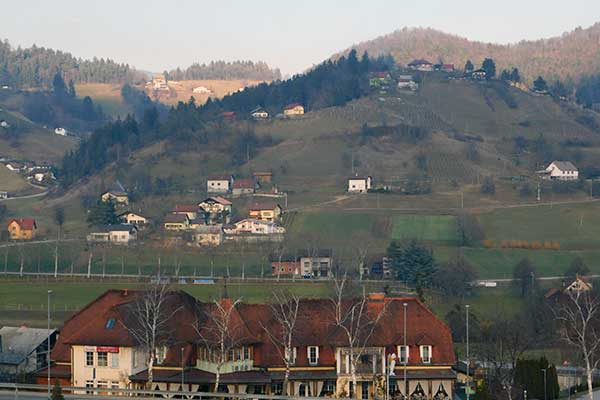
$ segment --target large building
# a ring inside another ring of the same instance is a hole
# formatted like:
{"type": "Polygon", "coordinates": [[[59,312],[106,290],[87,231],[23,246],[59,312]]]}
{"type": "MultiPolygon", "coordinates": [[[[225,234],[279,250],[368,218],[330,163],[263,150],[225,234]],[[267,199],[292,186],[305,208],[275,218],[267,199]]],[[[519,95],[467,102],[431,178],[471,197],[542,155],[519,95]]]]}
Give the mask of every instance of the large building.
{"type": "MultiPolygon", "coordinates": [[[[287,353],[291,364],[287,393],[298,396],[350,396],[362,399],[370,399],[381,393],[383,376],[390,360],[396,358],[394,373],[390,380],[390,393],[397,398],[408,391],[411,400],[429,399],[452,400],[455,377],[452,367],[456,363],[450,329],[417,299],[411,297],[389,298],[381,294],[372,294],[366,302],[365,324],[374,324],[372,334],[362,336],[354,350],[362,355],[355,359],[357,386],[353,386],[351,378],[349,344],[340,328],[333,323],[334,307],[331,299],[305,299],[300,301],[297,320],[291,347],[287,353]]],[[[169,292],[164,302],[165,314],[169,316],[156,342],[151,390],[180,390],[194,392],[212,391],[219,372],[219,390],[227,393],[282,394],[286,366],[282,354],[286,353],[271,336],[282,329],[269,304],[243,304],[225,298],[216,303],[202,303],[183,292],[169,292]],[[229,316],[227,320],[226,354],[219,353],[216,331],[219,310],[225,310],[229,316]]],[[[65,385],[105,388],[144,388],[148,381],[147,354],[134,333],[137,305],[145,292],[111,289],[66,321],[52,354],[51,380],[57,379],[65,385]]],[[[340,307],[347,312],[356,299],[346,299],[340,307]]],[[[37,376],[38,383],[45,383],[48,370],[41,370],[37,376]]]]}

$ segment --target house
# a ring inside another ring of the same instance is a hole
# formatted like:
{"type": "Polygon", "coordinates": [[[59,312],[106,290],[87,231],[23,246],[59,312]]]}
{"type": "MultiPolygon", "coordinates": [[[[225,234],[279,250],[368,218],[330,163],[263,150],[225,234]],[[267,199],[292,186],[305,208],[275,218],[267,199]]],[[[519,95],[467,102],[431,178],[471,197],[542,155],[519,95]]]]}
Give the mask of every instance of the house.
{"type": "MultiPolygon", "coordinates": [[[[447,325],[415,297],[388,297],[383,294],[369,294],[365,303],[366,318],[382,317],[372,323],[372,330],[361,347],[362,356],[356,361],[358,387],[351,387],[350,346],[341,329],[331,322],[331,316],[335,311],[335,304],[329,299],[299,299],[296,328],[289,351],[293,356],[293,365],[287,380],[286,392],[298,397],[354,397],[366,400],[380,398],[382,387],[381,379],[389,365],[387,360],[397,358],[389,384],[391,398],[401,398],[407,393],[410,399],[453,400],[456,375],[452,368],[456,363],[451,332],[447,325]]],[[[225,297],[215,302],[201,302],[182,291],[169,291],[164,298],[163,311],[170,316],[163,329],[169,335],[158,338],[151,390],[188,391],[192,393],[212,391],[217,365],[213,356],[219,342],[215,334],[219,320],[213,317],[221,308],[231,315],[225,323],[229,335],[225,362],[219,364],[221,390],[233,395],[250,394],[280,395],[283,391],[285,365],[281,356],[286,349],[272,341],[268,332],[277,332],[282,328],[270,304],[248,304],[225,297]]],[[[97,388],[147,388],[148,374],[144,348],[128,328],[135,320],[136,306],[143,295],[142,291],[112,289],[100,296],[65,322],[52,353],[51,382],[58,380],[61,385],[97,388]]],[[[36,384],[47,384],[47,368],[36,373],[36,384]]],[[[342,309],[356,301],[348,298],[348,303],[342,303],[342,309]]]]}
{"type": "Polygon", "coordinates": [[[379,279],[388,279],[392,277],[392,260],[388,257],[384,255],[378,254],[380,255],[374,255],[366,258],[362,267],[362,272],[363,276],[367,276],[372,277],[379,279]]]}
{"type": "Polygon", "coordinates": [[[206,221],[204,217],[200,218],[191,219],[189,220],[189,224],[188,229],[191,230],[196,230],[201,227],[206,226],[206,221]]]}
{"type": "Polygon", "coordinates": [[[564,289],[565,294],[571,294],[575,293],[588,292],[593,289],[593,285],[584,277],[576,274],[576,278],[564,289]]]}
{"type": "Polygon", "coordinates": [[[264,172],[255,172],[253,173],[253,177],[257,183],[271,183],[273,174],[274,173],[266,171],[264,172]]]}
{"type": "Polygon", "coordinates": [[[537,173],[548,179],[555,180],[562,180],[566,181],[571,180],[578,180],[578,170],[572,162],[568,161],[554,161],[550,163],[546,169],[537,173]]]}
{"type": "Polygon", "coordinates": [[[3,326],[0,330],[0,377],[4,381],[8,381],[13,379],[18,375],[31,373],[46,367],[47,365],[47,354],[48,344],[50,344],[50,349],[55,344],[58,332],[54,329],[41,329],[31,328],[24,325],[19,327],[3,326]]]}
{"type": "Polygon", "coordinates": [[[146,226],[150,222],[149,218],[146,217],[138,213],[128,211],[123,212],[117,216],[120,221],[125,224],[133,225],[139,228],[146,226]]]}
{"type": "Polygon", "coordinates": [[[232,175],[210,175],[207,180],[207,193],[228,193],[232,188],[234,180],[232,175]]]}
{"type": "Polygon", "coordinates": [[[193,89],[193,93],[209,95],[213,92],[211,90],[203,86],[200,86],[193,89]]]}
{"type": "Polygon", "coordinates": [[[267,110],[261,107],[256,108],[250,112],[251,117],[255,120],[265,120],[269,118],[269,114],[267,110]]]}
{"type": "Polygon", "coordinates": [[[128,245],[129,243],[137,240],[137,232],[138,230],[135,225],[125,224],[118,224],[116,225],[107,225],[93,230],[87,237],[87,242],[103,243],[107,243],[119,245],[128,245]]]}
{"type": "Polygon", "coordinates": [[[330,249],[302,249],[297,251],[294,255],[272,255],[270,259],[272,271],[272,275],[293,275],[311,277],[320,277],[329,276],[333,266],[333,251],[330,249]]]}
{"type": "Polygon", "coordinates": [[[169,92],[170,90],[165,77],[163,74],[158,74],[153,77],[152,84],[152,86],[153,90],[161,92],[169,92]]]}
{"type": "Polygon", "coordinates": [[[232,225],[224,226],[223,229],[226,234],[231,235],[249,234],[254,235],[269,235],[284,234],[286,229],[273,222],[259,220],[252,218],[248,218],[237,222],[232,225]]]}
{"type": "Polygon", "coordinates": [[[101,196],[101,200],[105,202],[110,201],[114,202],[118,205],[129,205],[129,199],[128,194],[122,184],[117,180],[109,190],[105,192],[101,196]]]}
{"type": "Polygon", "coordinates": [[[10,126],[10,124],[5,120],[0,120],[0,127],[5,128],[9,128],[10,126]]]}
{"type": "Polygon", "coordinates": [[[65,128],[60,127],[56,127],[58,128],[55,128],[54,133],[57,135],[63,136],[67,136],[67,132],[65,128]]]}
{"type": "Polygon", "coordinates": [[[222,244],[224,237],[222,226],[218,225],[205,225],[196,228],[193,237],[194,242],[199,246],[204,247],[216,247],[222,244]]]}
{"type": "Polygon", "coordinates": [[[204,200],[198,204],[199,211],[204,219],[206,224],[212,225],[216,224],[229,223],[232,211],[232,203],[228,200],[219,196],[212,196],[204,200]]]}
{"type": "Polygon", "coordinates": [[[12,219],[8,221],[7,228],[11,240],[30,240],[35,238],[37,229],[37,224],[35,219],[28,218],[18,219],[12,219]]]}
{"type": "Polygon", "coordinates": [[[14,162],[12,162],[5,164],[6,168],[14,172],[19,172],[25,169],[25,165],[21,163],[12,161],[14,162]]]}
{"type": "Polygon", "coordinates": [[[414,80],[412,75],[399,75],[398,80],[397,87],[400,89],[406,89],[413,90],[413,91],[418,89],[418,85],[414,80]]]}
{"type": "Polygon", "coordinates": [[[352,177],[348,178],[348,192],[353,193],[365,193],[372,188],[372,176],[357,176],[352,177]]]}
{"type": "Polygon", "coordinates": [[[478,69],[470,73],[470,75],[471,79],[476,80],[480,80],[480,81],[488,79],[487,78],[487,73],[485,70],[481,69],[478,69]]]}
{"type": "Polygon", "coordinates": [[[186,213],[181,214],[170,214],[166,216],[163,222],[163,226],[165,230],[172,231],[177,231],[188,230],[190,226],[190,220],[186,213]]]}
{"type": "Polygon", "coordinates": [[[238,179],[233,182],[233,186],[232,193],[234,196],[238,196],[250,194],[254,193],[256,189],[256,182],[252,179],[238,179]]]}
{"type": "Polygon", "coordinates": [[[282,208],[279,204],[275,203],[262,203],[254,202],[249,208],[249,218],[252,218],[265,221],[274,222],[279,220],[283,212],[282,208]]]}
{"type": "Polygon", "coordinates": [[[407,64],[407,68],[414,70],[422,71],[426,72],[433,71],[433,64],[430,62],[426,60],[422,59],[416,59],[407,64]]]}
{"type": "Polygon", "coordinates": [[[0,200],[9,198],[9,193],[6,191],[0,191],[0,200]]]}
{"type": "Polygon", "coordinates": [[[306,112],[303,105],[299,103],[293,103],[288,105],[283,109],[283,112],[284,116],[288,117],[302,115],[306,112]]]}
{"type": "Polygon", "coordinates": [[[174,209],[171,212],[171,214],[178,215],[186,215],[190,221],[198,218],[199,207],[196,205],[176,205],[174,209]]]}
{"type": "Polygon", "coordinates": [[[441,64],[440,70],[444,72],[450,73],[455,71],[455,69],[454,64],[443,63],[445,64],[441,64]]]}
{"type": "Polygon", "coordinates": [[[376,71],[374,72],[370,72],[368,76],[369,80],[369,85],[373,88],[381,88],[390,83],[391,81],[391,77],[388,71],[376,71]]]}

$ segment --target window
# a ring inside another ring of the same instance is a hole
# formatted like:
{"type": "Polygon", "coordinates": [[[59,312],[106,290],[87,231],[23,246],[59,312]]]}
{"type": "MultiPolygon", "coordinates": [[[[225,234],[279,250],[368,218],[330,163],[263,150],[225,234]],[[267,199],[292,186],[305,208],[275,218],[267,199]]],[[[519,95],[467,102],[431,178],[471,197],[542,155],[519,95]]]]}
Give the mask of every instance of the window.
{"type": "Polygon", "coordinates": [[[228,352],[227,360],[229,361],[233,361],[235,359],[234,356],[234,350],[232,349],[231,348],[228,352]]]}
{"type": "Polygon", "coordinates": [[[307,349],[307,353],[308,361],[310,365],[316,365],[318,364],[319,354],[319,350],[318,346],[309,346],[307,349]]]}
{"type": "Polygon", "coordinates": [[[408,363],[409,357],[409,346],[405,346],[401,345],[402,346],[398,346],[398,363],[402,364],[407,363],[408,363]]]}
{"type": "Polygon", "coordinates": [[[111,368],[118,368],[119,366],[119,353],[111,353],[111,368]]]}
{"type": "Polygon", "coordinates": [[[431,363],[431,346],[429,345],[423,345],[421,346],[420,347],[421,359],[423,363],[431,363]]]}
{"type": "MultiPolygon", "coordinates": [[[[85,383],[85,387],[88,388],[93,388],[94,386],[94,384],[92,380],[87,380],[85,383]]],[[[94,394],[94,391],[92,390],[86,390],[86,394],[94,394]]]]}
{"type": "Polygon", "coordinates": [[[368,382],[361,382],[361,398],[364,399],[368,399],[369,397],[369,386],[368,382]]]}
{"type": "Polygon", "coordinates": [[[249,347],[244,347],[243,350],[243,358],[244,360],[248,360],[251,359],[250,352],[250,351],[249,347]]]}
{"type": "Polygon", "coordinates": [[[283,383],[279,382],[275,382],[277,383],[271,383],[271,394],[276,395],[282,395],[283,391],[283,383]]]}
{"type": "Polygon", "coordinates": [[[97,363],[98,367],[104,367],[108,366],[108,353],[106,352],[98,352],[97,355],[97,363]]]}
{"type": "Polygon", "coordinates": [[[115,319],[113,318],[111,318],[107,320],[105,327],[105,329],[107,329],[109,330],[114,328],[115,324],[115,319]]]}
{"type": "Polygon", "coordinates": [[[90,367],[92,367],[94,364],[94,353],[90,351],[86,351],[85,354],[85,366],[90,367]]]}

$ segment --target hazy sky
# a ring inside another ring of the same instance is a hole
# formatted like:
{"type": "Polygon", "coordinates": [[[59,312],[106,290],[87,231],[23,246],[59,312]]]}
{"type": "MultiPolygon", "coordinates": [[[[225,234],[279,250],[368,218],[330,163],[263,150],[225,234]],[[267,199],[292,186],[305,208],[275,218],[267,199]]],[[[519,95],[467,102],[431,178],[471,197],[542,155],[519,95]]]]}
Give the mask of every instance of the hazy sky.
{"type": "Polygon", "coordinates": [[[33,44],[65,50],[81,57],[107,57],[130,64],[140,69],[155,71],[218,59],[232,60],[241,59],[263,60],[287,73],[298,72],[351,45],[406,26],[431,27],[477,40],[505,43],[559,35],[578,26],[586,27],[600,20],[600,0],[506,0],[493,2],[478,0],[304,0],[294,2],[283,0],[29,0],[2,1],[2,17],[0,27],[0,38],[6,38],[14,45],[29,46],[33,44]]]}

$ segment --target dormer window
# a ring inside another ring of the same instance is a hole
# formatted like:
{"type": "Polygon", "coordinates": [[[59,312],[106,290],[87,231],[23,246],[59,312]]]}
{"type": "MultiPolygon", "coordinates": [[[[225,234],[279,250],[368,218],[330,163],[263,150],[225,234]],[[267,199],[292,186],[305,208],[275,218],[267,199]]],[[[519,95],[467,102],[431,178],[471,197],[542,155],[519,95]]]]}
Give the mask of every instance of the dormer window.
{"type": "Polygon", "coordinates": [[[409,346],[399,345],[401,346],[397,346],[398,362],[398,363],[404,365],[402,364],[408,363],[409,357],[409,346]]]}
{"type": "Polygon", "coordinates": [[[421,359],[423,363],[431,363],[432,351],[432,346],[430,345],[421,345],[420,348],[420,353],[421,359]]]}
{"type": "Polygon", "coordinates": [[[107,320],[105,327],[105,329],[109,330],[114,328],[115,324],[115,318],[111,318],[107,320]]]}
{"type": "Polygon", "coordinates": [[[318,364],[319,356],[319,347],[317,346],[309,346],[307,349],[307,356],[309,365],[316,365],[318,364]]]}

